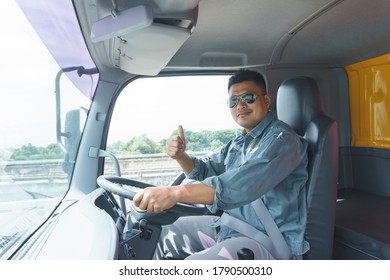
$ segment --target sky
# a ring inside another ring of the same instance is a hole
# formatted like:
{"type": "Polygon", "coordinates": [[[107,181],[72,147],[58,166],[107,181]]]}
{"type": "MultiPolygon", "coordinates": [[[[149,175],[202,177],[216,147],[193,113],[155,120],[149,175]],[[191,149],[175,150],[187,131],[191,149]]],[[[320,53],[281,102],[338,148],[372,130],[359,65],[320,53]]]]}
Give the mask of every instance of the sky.
{"type": "MultiPolygon", "coordinates": [[[[55,127],[55,76],[59,68],[42,43],[15,2],[6,0],[3,4],[5,11],[0,19],[0,24],[2,31],[2,43],[0,47],[1,74],[0,85],[0,148],[17,147],[30,143],[37,146],[44,146],[56,142],[55,127]]],[[[74,86],[64,80],[66,88],[71,88],[74,86]]]]}
{"type": "Polygon", "coordinates": [[[119,140],[128,140],[135,136],[146,133],[148,137],[158,141],[168,137],[179,125],[183,126],[184,130],[198,131],[209,130],[220,130],[234,128],[238,127],[231,117],[230,111],[226,105],[227,93],[227,76],[219,76],[215,77],[191,77],[169,78],[139,80],[132,83],[126,88],[118,99],[110,127],[110,132],[109,143],[119,140]],[[132,120],[138,120],[134,123],[130,124],[127,123],[132,120]]]}
{"type": "MultiPolygon", "coordinates": [[[[46,57],[39,52],[31,52],[30,49],[38,49],[43,47],[28,24],[26,19],[21,13],[17,5],[14,1],[4,1],[4,12],[0,20],[0,24],[2,31],[2,43],[0,46],[0,57],[2,72],[0,82],[0,94],[1,98],[0,107],[0,147],[16,146],[22,144],[29,133],[31,136],[31,142],[42,143],[40,140],[41,128],[47,125],[45,119],[40,116],[41,112],[31,106],[37,98],[33,92],[39,95],[49,92],[53,92],[53,83],[50,77],[46,74],[48,69],[54,65],[54,61],[48,61],[46,57]],[[35,122],[30,122],[31,116],[34,116],[35,122]],[[16,30],[8,27],[18,27],[16,30]],[[31,133],[35,129],[39,131],[31,133]]],[[[53,98],[45,98],[46,104],[41,105],[53,114],[52,107],[53,98]]]]}
{"type": "MultiPolygon", "coordinates": [[[[18,147],[30,143],[36,146],[44,146],[56,142],[55,125],[55,75],[58,71],[59,67],[48,53],[40,40],[14,1],[6,1],[2,4],[5,11],[0,19],[0,24],[2,31],[2,43],[0,47],[0,57],[2,72],[0,82],[0,150],[5,148],[18,147]]],[[[139,82],[132,84],[121,99],[122,107],[115,110],[114,118],[118,119],[117,123],[113,123],[110,129],[110,137],[111,141],[122,140],[127,140],[134,136],[146,133],[152,139],[159,140],[168,136],[180,124],[193,131],[226,129],[236,127],[226,106],[227,91],[226,87],[227,77],[219,77],[192,84],[186,79],[181,79],[169,85],[164,81],[148,82],[148,91],[145,95],[145,83],[139,82]],[[156,125],[156,122],[164,123],[164,126],[156,125]],[[152,94],[155,102],[150,102],[152,94]],[[190,100],[188,96],[195,97],[190,100]]],[[[64,91],[74,91],[73,85],[64,78],[61,82],[64,91]]],[[[83,97],[75,97],[76,104],[82,103],[88,105],[87,99],[83,100],[83,97]]],[[[74,104],[65,104],[65,111],[73,108],[74,104]]]]}

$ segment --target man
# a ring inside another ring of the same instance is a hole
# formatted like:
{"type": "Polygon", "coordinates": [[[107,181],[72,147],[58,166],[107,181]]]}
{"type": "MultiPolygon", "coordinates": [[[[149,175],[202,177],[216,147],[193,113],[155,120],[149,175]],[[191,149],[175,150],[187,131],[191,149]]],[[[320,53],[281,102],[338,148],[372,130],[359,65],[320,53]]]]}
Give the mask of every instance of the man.
{"type": "Polygon", "coordinates": [[[222,210],[226,219],[217,216],[185,217],[181,218],[171,225],[164,227],[155,255],[156,258],[191,259],[238,259],[238,251],[243,248],[250,249],[256,259],[273,259],[292,258],[299,259],[309,249],[309,245],[304,239],[306,220],[306,198],[305,187],[307,179],[307,157],[306,152],[307,144],[286,124],[276,119],[275,115],[269,109],[272,97],[267,93],[264,77],[256,71],[242,70],[233,75],[229,80],[228,87],[229,96],[228,103],[233,119],[243,128],[243,133],[226,144],[203,160],[189,156],[185,151],[186,146],[183,128],[179,125],[178,136],[169,142],[167,150],[168,155],[177,161],[188,178],[195,180],[199,183],[177,186],[149,188],[142,191],[134,198],[134,202],[139,208],[152,212],[158,212],[169,208],[179,202],[185,203],[206,204],[212,213],[222,210]],[[259,202],[267,208],[264,212],[270,214],[282,237],[282,242],[270,242],[271,246],[236,228],[228,223],[231,219],[246,223],[243,228],[251,227],[268,238],[264,220],[258,216],[258,205],[253,202],[259,202]],[[272,247],[284,242],[289,254],[284,254],[272,247]]]}

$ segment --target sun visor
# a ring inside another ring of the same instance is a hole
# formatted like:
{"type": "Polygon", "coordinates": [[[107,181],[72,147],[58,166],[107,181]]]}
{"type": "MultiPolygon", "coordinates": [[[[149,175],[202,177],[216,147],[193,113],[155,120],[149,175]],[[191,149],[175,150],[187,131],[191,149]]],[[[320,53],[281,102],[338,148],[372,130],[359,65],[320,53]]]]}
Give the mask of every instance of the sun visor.
{"type": "Polygon", "coordinates": [[[156,75],[165,68],[172,58],[190,36],[194,30],[196,25],[198,14],[198,5],[200,0],[191,0],[180,2],[181,4],[177,5],[179,1],[173,0],[151,0],[148,5],[140,5],[126,8],[119,11],[115,5],[111,11],[106,10],[99,12],[103,17],[92,24],[91,31],[91,41],[95,43],[96,47],[106,51],[109,65],[106,66],[119,68],[124,71],[134,74],[141,75],[156,75]]]}
{"type": "Polygon", "coordinates": [[[153,21],[153,15],[151,7],[141,5],[122,11],[115,15],[110,15],[103,18],[97,21],[92,25],[91,32],[91,40],[95,43],[99,42],[116,37],[121,36],[126,34],[146,27],[151,25],[153,21]]]}
{"type": "Polygon", "coordinates": [[[112,49],[113,59],[113,64],[125,71],[130,73],[142,75],[156,75],[168,64],[171,59],[188,38],[190,37],[191,33],[189,29],[180,27],[156,23],[153,23],[151,26],[129,33],[113,41],[112,49]]]}

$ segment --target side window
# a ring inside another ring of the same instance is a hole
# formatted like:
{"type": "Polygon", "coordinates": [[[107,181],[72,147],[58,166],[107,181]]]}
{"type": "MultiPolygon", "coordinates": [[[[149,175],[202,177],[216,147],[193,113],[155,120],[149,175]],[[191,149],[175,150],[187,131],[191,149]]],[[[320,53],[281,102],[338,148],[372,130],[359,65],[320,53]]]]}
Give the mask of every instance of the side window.
{"type": "Polygon", "coordinates": [[[54,50],[49,51],[42,39],[53,42],[59,26],[63,27],[61,20],[68,20],[75,15],[72,3],[62,4],[62,19],[58,18],[53,25],[47,17],[52,13],[42,13],[35,4],[7,1],[3,9],[8,11],[0,20],[0,25],[5,27],[7,40],[1,44],[0,56],[2,76],[0,80],[0,231],[0,259],[7,259],[44,223],[57,207],[68,190],[78,147],[87,114],[96,84],[93,74],[80,72],[80,61],[86,63],[82,69],[89,69],[89,58],[82,57],[85,46],[78,44],[79,33],[71,33],[73,29],[67,26],[71,43],[63,42],[54,50]],[[71,55],[65,51],[68,45],[72,45],[71,55]],[[76,66],[62,69],[58,61],[65,65],[76,66]],[[63,54],[63,59],[55,60],[54,53],[57,59],[63,54]],[[39,14],[39,21],[33,18],[39,14]],[[79,53],[74,54],[74,47],[79,53]]]}
{"type": "MultiPolygon", "coordinates": [[[[226,105],[227,95],[227,83],[229,76],[219,76],[194,76],[149,78],[139,79],[129,83],[120,95],[116,103],[109,131],[107,149],[118,157],[121,167],[122,176],[156,185],[168,185],[181,170],[175,161],[166,156],[166,144],[177,132],[178,125],[182,125],[185,132],[188,153],[200,156],[219,147],[241,131],[231,117],[230,111],[226,105]]],[[[105,165],[105,174],[114,174],[114,167],[108,158],[105,165]]]]}

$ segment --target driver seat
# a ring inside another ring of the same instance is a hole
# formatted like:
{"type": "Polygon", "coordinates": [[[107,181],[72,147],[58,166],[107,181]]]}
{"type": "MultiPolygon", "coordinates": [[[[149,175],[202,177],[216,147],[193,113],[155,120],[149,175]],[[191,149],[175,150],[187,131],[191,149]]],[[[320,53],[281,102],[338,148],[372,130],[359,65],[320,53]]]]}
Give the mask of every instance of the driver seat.
{"type": "Polygon", "coordinates": [[[278,90],[276,100],[276,108],[278,118],[288,124],[303,138],[308,142],[308,156],[309,162],[308,166],[309,178],[307,184],[307,223],[305,237],[310,245],[310,250],[302,257],[305,259],[332,259],[336,199],[337,191],[338,165],[338,130],[336,121],[325,114],[320,92],[316,82],[313,78],[305,77],[297,77],[285,81],[281,84],[278,90]]]}

